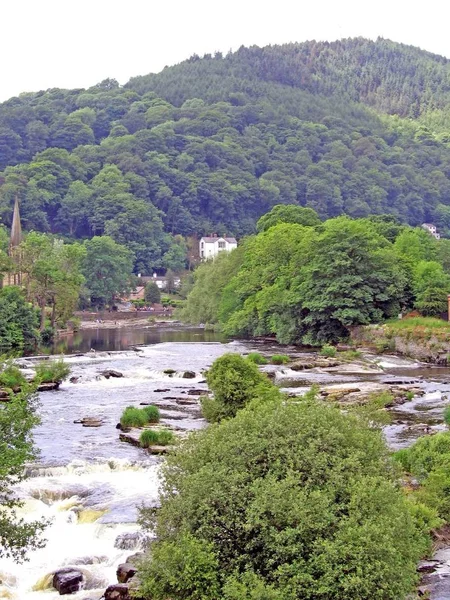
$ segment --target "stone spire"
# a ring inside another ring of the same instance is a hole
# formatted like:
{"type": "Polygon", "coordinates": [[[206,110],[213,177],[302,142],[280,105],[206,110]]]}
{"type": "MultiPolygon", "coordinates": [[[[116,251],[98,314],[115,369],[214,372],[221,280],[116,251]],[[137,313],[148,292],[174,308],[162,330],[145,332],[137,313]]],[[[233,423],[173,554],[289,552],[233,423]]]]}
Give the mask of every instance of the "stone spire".
{"type": "Polygon", "coordinates": [[[10,244],[10,251],[18,247],[22,241],[22,233],[20,217],[19,206],[18,198],[16,196],[14,207],[13,217],[11,229],[10,244]]]}

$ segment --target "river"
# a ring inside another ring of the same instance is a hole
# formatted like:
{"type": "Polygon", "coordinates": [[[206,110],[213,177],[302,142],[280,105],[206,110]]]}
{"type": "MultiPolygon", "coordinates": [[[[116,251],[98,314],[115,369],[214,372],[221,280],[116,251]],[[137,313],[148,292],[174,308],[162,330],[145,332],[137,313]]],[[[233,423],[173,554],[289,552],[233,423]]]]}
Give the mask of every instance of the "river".
{"type": "MultiPolygon", "coordinates": [[[[139,505],[156,504],[158,495],[158,472],[161,459],[120,441],[116,427],[124,407],[142,402],[152,402],[161,406],[162,420],[179,428],[189,430],[206,426],[197,411],[187,411],[175,401],[195,388],[207,389],[201,372],[226,351],[246,353],[255,349],[269,355],[280,351],[274,346],[223,340],[201,329],[165,328],[91,330],[83,332],[65,349],[73,353],[66,357],[76,382],[64,382],[58,391],[41,393],[41,423],[35,432],[35,442],[40,451],[39,462],[29,467],[30,477],[19,486],[18,492],[24,500],[23,516],[35,519],[41,516],[52,521],[44,534],[48,542],[44,548],[30,553],[28,562],[20,566],[9,560],[0,560],[0,598],[19,600],[52,600],[61,597],[51,586],[53,572],[60,567],[72,566],[83,572],[86,581],[84,589],[70,596],[76,600],[99,600],[106,586],[115,582],[116,566],[142,547],[142,535],[136,523],[139,505]],[[100,428],[87,428],[76,422],[85,417],[94,417],[104,422],[100,428]],[[124,377],[106,379],[101,373],[108,368],[120,371],[124,377]],[[182,374],[187,370],[196,372],[195,379],[183,379],[182,374]],[[163,372],[167,369],[176,370],[172,378],[163,372]]],[[[404,447],[422,434],[424,423],[437,430],[442,428],[442,412],[450,392],[450,369],[430,368],[407,360],[383,357],[383,371],[375,373],[294,373],[284,367],[265,367],[275,371],[276,382],[285,390],[300,392],[312,383],[335,384],[381,380],[386,377],[415,381],[426,393],[396,409],[393,424],[386,428],[386,438],[392,448],[404,447]]],[[[306,356],[299,349],[289,348],[286,353],[306,356]]]]}

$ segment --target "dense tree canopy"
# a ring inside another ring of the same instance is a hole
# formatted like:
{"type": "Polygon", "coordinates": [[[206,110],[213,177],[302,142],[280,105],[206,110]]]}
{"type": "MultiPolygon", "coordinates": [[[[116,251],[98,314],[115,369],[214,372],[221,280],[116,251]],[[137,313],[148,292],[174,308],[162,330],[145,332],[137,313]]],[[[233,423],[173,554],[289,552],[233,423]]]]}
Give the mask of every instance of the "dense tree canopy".
{"type": "Polygon", "coordinates": [[[278,203],[315,209],[322,220],[345,213],[353,217],[389,213],[412,225],[431,220],[445,231],[450,228],[450,150],[447,131],[450,124],[448,93],[449,60],[384,40],[354,39],[329,44],[312,42],[280,46],[243,48],[226,56],[193,57],[156,75],[134,78],[125,87],[97,85],[86,90],[51,90],[24,94],[0,104],[0,215],[7,224],[11,221],[13,197],[19,196],[25,228],[79,238],[106,234],[135,252],[135,273],[161,268],[178,269],[182,263],[179,245],[174,236],[215,232],[241,235],[253,232],[257,219],[278,203]]]}
{"type": "Polygon", "coordinates": [[[247,336],[275,334],[279,342],[320,344],[347,337],[352,326],[376,323],[409,309],[419,309],[424,315],[437,316],[446,309],[447,295],[450,291],[450,277],[447,240],[436,240],[423,229],[399,225],[388,217],[353,219],[343,216],[313,225],[314,214],[308,214],[309,226],[291,222],[294,214],[305,209],[281,206],[275,208],[258,221],[259,234],[247,238],[238,250],[213,262],[201,265],[194,274],[195,282],[181,315],[186,321],[218,323],[227,334],[247,336]]]}

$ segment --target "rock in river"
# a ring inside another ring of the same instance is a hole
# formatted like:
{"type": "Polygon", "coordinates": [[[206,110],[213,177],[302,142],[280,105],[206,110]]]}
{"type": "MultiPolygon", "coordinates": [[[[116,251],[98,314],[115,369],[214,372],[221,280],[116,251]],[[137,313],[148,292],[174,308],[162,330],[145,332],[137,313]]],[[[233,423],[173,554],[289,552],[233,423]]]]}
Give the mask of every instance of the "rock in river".
{"type": "Polygon", "coordinates": [[[118,582],[121,583],[127,583],[137,572],[137,567],[129,563],[123,563],[118,565],[116,573],[118,582]]]}
{"type": "Polygon", "coordinates": [[[58,591],[60,595],[72,594],[80,590],[83,579],[83,573],[74,569],[69,567],[56,571],[54,574],[52,584],[54,588],[58,591]]]}
{"type": "Polygon", "coordinates": [[[99,374],[107,379],[111,378],[119,378],[123,377],[123,373],[120,372],[112,369],[108,369],[110,370],[104,370],[99,374]]]}

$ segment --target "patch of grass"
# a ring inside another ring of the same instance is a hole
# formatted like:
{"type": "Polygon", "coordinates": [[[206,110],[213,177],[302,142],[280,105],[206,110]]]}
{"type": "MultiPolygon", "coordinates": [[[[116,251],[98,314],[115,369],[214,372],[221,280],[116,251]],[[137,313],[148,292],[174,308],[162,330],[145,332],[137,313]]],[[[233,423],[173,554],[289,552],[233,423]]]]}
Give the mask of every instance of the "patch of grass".
{"type": "Polygon", "coordinates": [[[446,329],[450,334],[450,322],[445,321],[441,319],[430,317],[410,317],[412,318],[396,319],[388,320],[386,323],[389,327],[397,329],[411,329],[417,327],[421,327],[431,329],[446,329]]]}
{"type": "MultiPolygon", "coordinates": [[[[414,392],[410,390],[406,392],[405,396],[408,401],[411,401],[414,397],[414,392]]],[[[450,418],[450,413],[449,416],[450,418]]]]}
{"type": "Polygon", "coordinates": [[[152,405],[147,405],[149,406],[145,406],[142,410],[146,415],[149,423],[155,423],[159,422],[160,418],[160,412],[158,408],[156,406],[152,405]]]}
{"type": "Polygon", "coordinates": [[[145,426],[148,422],[148,417],[145,411],[141,409],[131,406],[125,407],[125,409],[120,419],[120,422],[123,428],[134,427],[141,427],[145,426]]]}
{"type": "Polygon", "coordinates": [[[289,356],[281,354],[276,354],[278,355],[273,355],[270,360],[271,363],[275,365],[281,365],[290,362],[290,360],[289,356]]]}
{"type": "Polygon", "coordinates": [[[258,365],[264,365],[268,363],[268,360],[263,356],[259,353],[255,352],[251,352],[247,357],[247,361],[248,360],[258,365]]]}
{"type": "Polygon", "coordinates": [[[142,432],[139,439],[141,447],[146,448],[155,445],[159,445],[164,446],[168,445],[173,444],[175,440],[175,436],[171,431],[167,429],[155,430],[147,429],[142,432]]]}
{"type": "Polygon", "coordinates": [[[35,368],[36,374],[35,381],[39,383],[60,383],[70,375],[70,367],[65,363],[63,359],[60,359],[55,361],[44,361],[39,363],[35,368]]]}
{"type": "Polygon", "coordinates": [[[337,351],[335,347],[330,345],[326,344],[321,349],[319,353],[320,355],[325,357],[334,358],[336,355],[337,351]]]}
{"type": "Polygon", "coordinates": [[[345,360],[357,360],[363,358],[363,356],[362,352],[355,350],[348,350],[340,352],[339,353],[339,358],[341,358],[345,360]]]}

